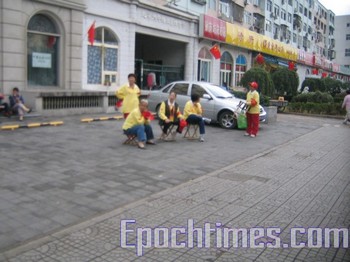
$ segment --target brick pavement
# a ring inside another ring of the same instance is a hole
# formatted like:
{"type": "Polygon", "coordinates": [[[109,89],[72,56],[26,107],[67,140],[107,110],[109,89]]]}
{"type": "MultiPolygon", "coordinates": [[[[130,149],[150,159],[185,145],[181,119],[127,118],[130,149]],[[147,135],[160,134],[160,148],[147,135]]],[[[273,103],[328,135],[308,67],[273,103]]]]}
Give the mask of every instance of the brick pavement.
{"type": "MultiPolygon", "coordinates": [[[[263,248],[198,248],[166,249],[146,248],[143,257],[137,257],[134,249],[121,249],[120,244],[120,219],[136,219],[138,226],[154,227],[159,226],[165,227],[186,226],[188,219],[194,219],[196,226],[201,227],[206,222],[214,223],[219,222],[230,228],[244,228],[273,226],[281,228],[281,238],[283,243],[289,243],[290,228],[297,226],[305,228],[314,227],[350,227],[350,208],[348,204],[350,199],[349,159],[350,153],[349,128],[339,124],[317,123],[311,131],[306,129],[303,135],[271,149],[258,150],[258,154],[252,155],[254,146],[248,143],[255,141],[260,146],[268,142],[249,139],[243,144],[250,149],[250,154],[242,153],[243,158],[236,159],[236,163],[219,168],[215,166],[209,174],[198,173],[197,178],[169,188],[90,220],[51,234],[2,254],[5,261],[5,255],[12,261],[350,261],[350,253],[348,248],[279,248],[275,249],[263,248]]],[[[294,131],[298,130],[298,118],[287,116],[284,125],[290,125],[291,118],[295,127],[294,131]]],[[[261,134],[273,134],[278,128],[268,130],[261,134]]],[[[222,130],[213,128],[210,132],[222,132],[222,130]]],[[[186,158],[179,158],[186,166],[186,158]]],[[[199,155],[205,158],[207,151],[199,155]]],[[[169,179],[165,171],[161,175],[169,179]]],[[[136,237],[131,237],[128,241],[133,242],[136,237]]],[[[90,181],[88,186],[93,187],[94,183],[90,181]]],[[[148,167],[147,172],[156,170],[148,167]]],[[[138,172],[131,172],[127,175],[134,175],[138,172]]],[[[127,153],[135,152],[128,148],[127,153]]],[[[175,169],[170,175],[176,175],[175,169]]],[[[305,240],[305,236],[297,240],[305,240]]],[[[282,134],[287,130],[281,129],[282,134]]],[[[309,125],[313,124],[310,118],[309,125]]],[[[55,189],[49,186],[50,191],[55,189]]]]}

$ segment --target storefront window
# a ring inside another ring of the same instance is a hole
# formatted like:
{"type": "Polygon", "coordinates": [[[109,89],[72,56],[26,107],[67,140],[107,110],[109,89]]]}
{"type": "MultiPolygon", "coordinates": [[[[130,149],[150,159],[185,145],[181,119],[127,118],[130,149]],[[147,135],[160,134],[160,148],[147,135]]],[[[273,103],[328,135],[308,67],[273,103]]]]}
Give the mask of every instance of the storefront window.
{"type": "Polygon", "coordinates": [[[197,80],[199,81],[203,81],[210,82],[211,68],[211,55],[209,51],[209,50],[204,47],[200,50],[198,57],[198,73],[197,80]]]}
{"type": "Polygon", "coordinates": [[[58,86],[58,72],[59,44],[60,36],[56,26],[53,21],[49,17],[42,14],[39,14],[32,17],[29,22],[27,30],[27,78],[29,86],[58,86]]]}
{"type": "Polygon", "coordinates": [[[227,87],[232,85],[233,67],[233,59],[231,55],[226,50],[221,57],[220,66],[220,84],[221,86],[225,86],[227,87]]]}
{"type": "Polygon", "coordinates": [[[93,45],[89,44],[88,47],[88,84],[101,84],[109,86],[116,83],[117,77],[117,70],[118,48],[118,42],[113,32],[105,27],[98,27],[95,32],[95,39],[93,45]]]}
{"type": "Polygon", "coordinates": [[[239,55],[236,60],[235,77],[235,86],[239,86],[240,84],[240,82],[243,76],[246,71],[247,67],[247,64],[245,56],[241,55],[239,55]]]}

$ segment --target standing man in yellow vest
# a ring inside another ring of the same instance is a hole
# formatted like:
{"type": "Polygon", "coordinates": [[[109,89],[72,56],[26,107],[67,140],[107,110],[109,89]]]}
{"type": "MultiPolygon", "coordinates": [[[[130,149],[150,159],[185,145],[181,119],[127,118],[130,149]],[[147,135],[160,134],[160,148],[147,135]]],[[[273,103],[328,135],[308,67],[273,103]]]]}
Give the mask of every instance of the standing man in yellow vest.
{"type": "Polygon", "coordinates": [[[246,104],[250,107],[249,108],[247,114],[247,127],[245,135],[246,136],[256,137],[257,134],[259,129],[259,122],[260,106],[259,108],[260,100],[259,93],[257,92],[258,84],[255,82],[251,82],[250,84],[249,82],[250,90],[247,94],[246,104]]]}
{"type": "Polygon", "coordinates": [[[122,86],[116,91],[116,95],[118,99],[123,101],[122,107],[122,111],[124,115],[125,120],[126,119],[129,113],[134,109],[138,107],[139,103],[140,90],[138,86],[136,84],[136,75],[132,73],[128,75],[128,83],[127,83],[122,86]]]}

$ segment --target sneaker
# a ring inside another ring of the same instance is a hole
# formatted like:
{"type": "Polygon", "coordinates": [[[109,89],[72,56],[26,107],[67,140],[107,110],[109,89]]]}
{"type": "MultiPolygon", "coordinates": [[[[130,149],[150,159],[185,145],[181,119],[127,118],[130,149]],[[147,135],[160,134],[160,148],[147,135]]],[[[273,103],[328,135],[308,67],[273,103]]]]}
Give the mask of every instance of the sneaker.
{"type": "Polygon", "coordinates": [[[250,136],[250,134],[246,132],[244,135],[245,136],[250,136]]]}
{"type": "Polygon", "coordinates": [[[251,134],[250,137],[255,138],[256,136],[257,135],[251,134]]]}
{"type": "Polygon", "coordinates": [[[206,124],[210,124],[211,123],[211,119],[207,118],[203,118],[203,119],[206,124]]]}
{"type": "Polygon", "coordinates": [[[204,138],[201,136],[199,139],[200,142],[204,142],[204,138]]]}

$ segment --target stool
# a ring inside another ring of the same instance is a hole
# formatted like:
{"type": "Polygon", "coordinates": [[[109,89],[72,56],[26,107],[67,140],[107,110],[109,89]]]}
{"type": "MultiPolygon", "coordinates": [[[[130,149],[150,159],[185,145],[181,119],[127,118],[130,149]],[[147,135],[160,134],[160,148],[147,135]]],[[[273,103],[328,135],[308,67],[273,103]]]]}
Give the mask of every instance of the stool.
{"type": "Polygon", "coordinates": [[[127,135],[126,134],[127,138],[123,143],[125,145],[137,145],[137,139],[136,141],[137,136],[135,135],[127,135]]]}
{"type": "Polygon", "coordinates": [[[184,138],[191,139],[198,139],[199,137],[198,131],[199,127],[199,125],[197,124],[188,124],[186,128],[185,135],[184,133],[184,138]]]}
{"type": "Polygon", "coordinates": [[[173,125],[170,125],[168,129],[166,134],[163,133],[163,125],[160,125],[161,131],[162,133],[160,138],[158,139],[168,141],[173,141],[174,139],[168,136],[171,136],[172,133],[175,126],[176,125],[171,124],[173,125]]]}

